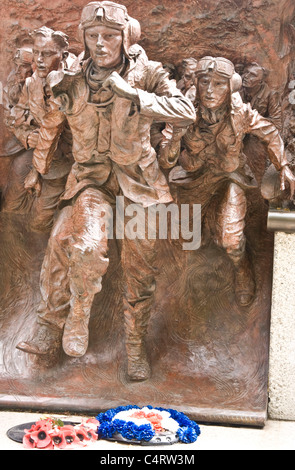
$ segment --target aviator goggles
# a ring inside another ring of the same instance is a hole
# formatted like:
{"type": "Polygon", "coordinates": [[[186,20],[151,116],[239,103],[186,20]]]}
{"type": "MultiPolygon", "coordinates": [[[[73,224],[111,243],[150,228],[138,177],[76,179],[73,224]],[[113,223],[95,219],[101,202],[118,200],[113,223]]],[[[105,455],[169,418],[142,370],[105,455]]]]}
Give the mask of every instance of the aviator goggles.
{"type": "Polygon", "coordinates": [[[120,5],[110,1],[105,1],[101,2],[92,2],[85,6],[82,12],[80,26],[83,30],[84,29],[94,24],[98,21],[105,21],[109,24],[116,29],[122,30],[125,28],[129,18],[128,16],[126,7],[124,5],[120,5]]]}
{"type": "Polygon", "coordinates": [[[13,60],[16,65],[31,64],[32,64],[33,60],[33,54],[31,50],[23,48],[21,48],[17,50],[13,60]]]}
{"type": "Polygon", "coordinates": [[[220,57],[216,58],[207,56],[209,57],[205,57],[198,61],[196,71],[196,75],[204,74],[210,71],[213,71],[225,77],[230,78],[234,75],[235,71],[234,66],[230,61],[224,58],[220,57]]]}

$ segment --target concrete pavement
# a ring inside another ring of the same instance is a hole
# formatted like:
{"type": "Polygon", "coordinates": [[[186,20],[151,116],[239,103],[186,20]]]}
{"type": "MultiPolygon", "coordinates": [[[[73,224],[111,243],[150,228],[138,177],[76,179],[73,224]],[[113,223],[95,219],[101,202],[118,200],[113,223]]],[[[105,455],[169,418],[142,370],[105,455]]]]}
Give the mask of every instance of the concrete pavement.
{"type": "MultiPolygon", "coordinates": [[[[204,425],[200,424],[201,434],[196,442],[192,444],[186,444],[178,443],[172,446],[163,446],[149,447],[138,446],[100,440],[85,448],[85,450],[108,451],[113,455],[119,452],[138,450],[144,451],[153,450],[164,452],[170,450],[184,452],[208,450],[295,450],[295,422],[291,421],[280,421],[268,420],[264,428],[235,427],[227,426],[204,425]]],[[[46,414],[38,413],[7,411],[0,411],[0,450],[25,450],[22,445],[8,438],[7,431],[14,426],[35,421],[46,414]]],[[[73,416],[49,413],[46,415],[52,415],[68,421],[80,421],[82,416],[73,416]]]]}

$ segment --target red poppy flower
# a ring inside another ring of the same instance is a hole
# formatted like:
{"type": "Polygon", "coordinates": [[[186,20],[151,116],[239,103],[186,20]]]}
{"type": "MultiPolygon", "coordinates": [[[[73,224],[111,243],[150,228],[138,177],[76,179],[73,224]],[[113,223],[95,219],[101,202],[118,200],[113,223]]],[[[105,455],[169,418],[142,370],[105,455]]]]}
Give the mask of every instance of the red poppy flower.
{"type": "Polygon", "coordinates": [[[25,448],[30,449],[37,447],[35,442],[31,437],[31,433],[28,433],[23,436],[23,444],[25,448]]]}
{"type": "Polygon", "coordinates": [[[81,445],[86,446],[91,441],[98,439],[97,430],[99,423],[95,418],[90,418],[82,422],[81,425],[63,425],[63,423],[50,418],[45,418],[44,420],[40,420],[33,424],[32,424],[30,429],[25,429],[25,433],[23,439],[23,444],[25,448],[34,449],[32,448],[46,449],[70,449],[81,445]]]}
{"type": "Polygon", "coordinates": [[[161,429],[163,429],[161,424],[163,419],[161,415],[156,413],[151,412],[146,415],[146,417],[150,422],[152,425],[154,430],[158,432],[163,430],[161,429]]]}
{"type": "Polygon", "coordinates": [[[49,445],[41,449],[44,450],[54,450],[54,446],[52,442],[52,441],[48,444],[49,445]]]}
{"type": "Polygon", "coordinates": [[[51,434],[51,436],[52,442],[55,448],[64,449],[67,445],[67,444],[64,433],[59,428],[55,428],[51,434]]]}
{"type": "Polygon", "coordinates": [[[162,417],[159,413],[151,412],[147,412],[143,410],[138,410],[131,414],[131,417],[134,417],[138,419],[147,419],[151,424],[153,428],[156,432],[162,431],[163,427],[162,429],[161,423],[163,418],[162,417]]]}
{"type": "Polygon", "coordinates": [[[67,444],[65,448],[71,448],[76,446],[74,445],[80,445],[80,441],[76,434],[75,430],[73,426],[68,425],[60,428],[60,432],[62,433],[66,443],[67,444]]]}
{"type": "Polygon", "coordinates": [[[30,433],[30,437],[35,443],[37,448],[45,448],[51,444],[51,437],[49,433],[49,429],[45,426],[43,427],[42,427],[37,430],[30,433]]]}
{"type": "Polygon", "coordinates": [[[134,417],[138,419],[142,419],[146,418],[146,415],[144,411],[140,410],[138,410],[131,414],[131,417],[134,417]]]}
{"type": "Polygon", "coordinates": [[[25,429],[25,434],[23,438],[23,443],[26,448],[35,448],[35,447],[44,449],[51,445],[51,439],[49,433],[52,428],[52,419],[47,419],[45,420],[40,420],[33,424],[32,424],[30,429],[25,429]]]}
{"type": "Polygon", "coordinates": [[[94,440],[98,440],[98,437],[97,430],[91,429],[93,428],[88,428],[87,431],[88,435],[92,437],[89,439],[94,440]]]}
{"type": "Polygon", "coordinates": [[[49,418],[45,418],[47,419],[37,421],[33,427],[35,427],[35,430],[38,430],[42,428],[45,429],[49,430],[52,429],[53,424],[53,420],[49,418]]]}
{"type": "Polygon", "coordinates": [[[96,426],[100,425],[99,424],[99,421],[95,418],[89,418],[86,420],[86,424],[92,424],[96,426]]]}
{"type": "Polygon", "coordinates": [[[90,433],[88,433],[88,431],[84,426],[80,425],[81,426],[76,426],[75,429],[76,436],[77,436],[81,444],[85,443],[85,441],[89,441],[91,438],[92,437],[90,433]]]}
{"type": "Polygon", "coordinates": [[[96,431],[97,428],[89,427],[86,425],[81,424],[80,426],[76,426],[75,428],[76,434],[79,439],[81,442],[82,443],[89,441],[98,440],[98,435],[96,431]]]}
{"type": "Polygon", "coordinates": [[[25,432],[30,433],[40,430],[41,428],[45,428],[50,429],[52,427],[51,423],[48,422],[44,420],[45,421],[37,421],[36,423],[32,424],[30,429],[25,429],[25,432]]]}

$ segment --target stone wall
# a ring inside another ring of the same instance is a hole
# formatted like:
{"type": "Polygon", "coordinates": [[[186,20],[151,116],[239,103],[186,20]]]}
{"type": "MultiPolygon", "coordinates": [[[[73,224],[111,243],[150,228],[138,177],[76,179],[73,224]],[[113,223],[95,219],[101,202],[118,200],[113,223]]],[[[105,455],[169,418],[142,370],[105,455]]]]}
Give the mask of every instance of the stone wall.
{"type": "Polygon", "coordinates": [[[270,351],[269,386],[269,415],[271,419],[295,420],[295,322],[295,280],[293,268],[294,260],[295,233],[290,233],[276,232],[275,237],[273,286],[272,301],[271,332],[270,351]]]}

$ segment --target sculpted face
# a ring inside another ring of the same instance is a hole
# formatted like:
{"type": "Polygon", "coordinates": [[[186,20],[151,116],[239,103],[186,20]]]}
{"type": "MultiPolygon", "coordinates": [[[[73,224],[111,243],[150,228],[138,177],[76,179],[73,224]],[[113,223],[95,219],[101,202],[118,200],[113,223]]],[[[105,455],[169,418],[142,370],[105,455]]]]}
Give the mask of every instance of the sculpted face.
{"type": "Polygon", "coordinates": [[[34,62],[36,66],[36,72],[40,78],[46,78],[51,71],[59,69],[63,59],[63,52],[53,40],[49,37],[38,35],[35,39],[34,43],[33,52],[34,62]]]}
{"type": "Polygon", "coordinates": [[[245,71],[243,75],[243,86],[249,88],[253,88],[259,85],[263,79],[264,72],[263,71],[260,67],[254,66],[249,66],[245,71]]]}
{"type": "Polygon", "coordinates": [[[32,69],[30,64],[17,64],[15,70],[15,74],[18,81],[22,82],[26,80],[26,78],[30,76],[32,72],[32,69]]]}
{"type": "Polygon", "coordinates": [[[85,42],[94,63],[97,67],[112,68],[121,63],[122,59],[122,49],[123,39],[121,31],[109,27],[104,25],[98,25],[85,29],[85,42]]]}
{"type": "Polygon", "coordinates": [[[211,110],[215,110],[222,106],[228,98],[230,91],[229,79],[223,77],[213,72],[200,76],[198,80],[198,92],[200,99],[202,105],[211,110]]]}
{"type": "Polygon", "coordinates": [[[193,80],[194,76],[194,72],[192,69],[188,68],[186,68],[184,72],[183,77],[184,89],[187,90],[191,87],[192,87],[194,83],[193,80]]]}

